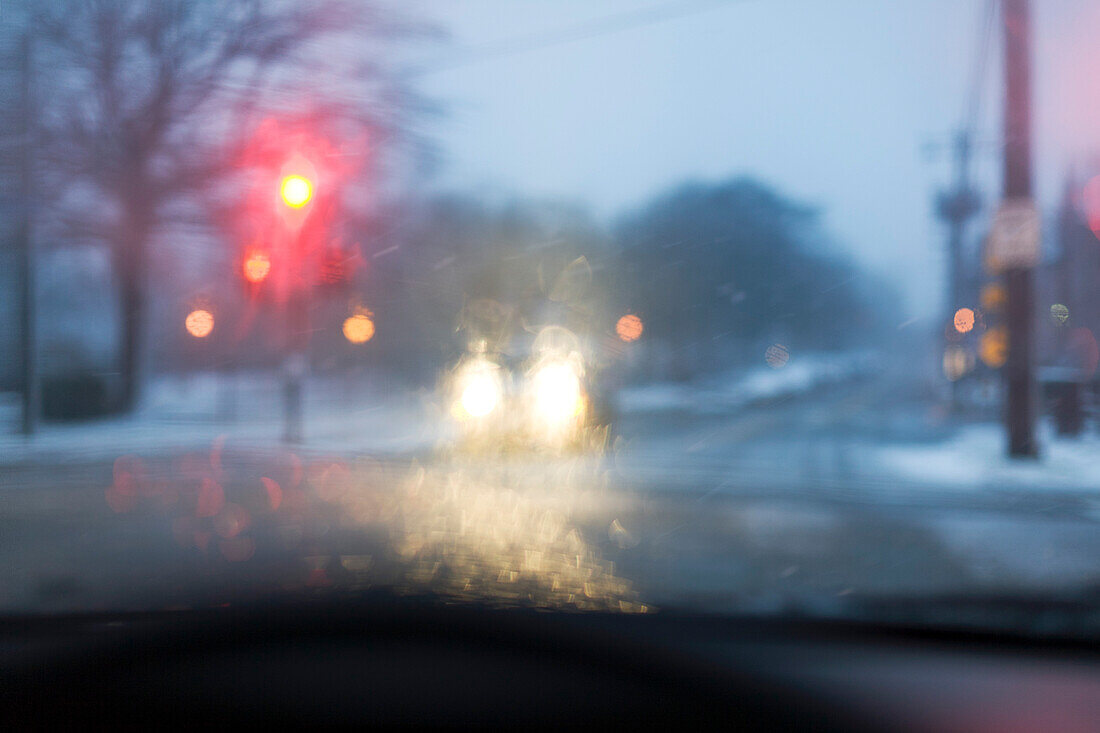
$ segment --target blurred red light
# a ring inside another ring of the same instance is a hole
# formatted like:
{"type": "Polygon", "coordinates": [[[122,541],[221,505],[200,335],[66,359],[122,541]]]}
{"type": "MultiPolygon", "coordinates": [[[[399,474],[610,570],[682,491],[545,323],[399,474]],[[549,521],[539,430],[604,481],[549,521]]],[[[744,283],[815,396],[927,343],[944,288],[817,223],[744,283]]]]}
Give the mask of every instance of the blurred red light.
{"type": "Polygon", "coordinates": [[[252,252],[245,260],[243,266],[243,274],[246,280],[251,283],[257,284],[265,280],[270,272],[271,266],[270,258],[264,252],[252,252]]]}
{"type": "Polygon", "coordinates": [[[302,208],[309,203],[313,195],[313,185],[309,178],[301,175],[293,174],[284,177],[281,183],[280,192],[283,202],[291,208],[302,208]]]}

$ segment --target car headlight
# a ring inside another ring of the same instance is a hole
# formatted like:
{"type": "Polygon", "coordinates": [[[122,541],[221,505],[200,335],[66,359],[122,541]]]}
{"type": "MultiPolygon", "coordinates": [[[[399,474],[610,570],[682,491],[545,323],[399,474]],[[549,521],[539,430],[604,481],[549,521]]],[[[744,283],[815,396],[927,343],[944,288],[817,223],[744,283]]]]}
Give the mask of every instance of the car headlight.
{"type": "Polygon", "coordinates": [[[559,425],[581,414],[584,409],[584,398],[579,377],[575,369],[569,363],[559,362],[547,364],[537,369],[533,377],[534,414],[537,420],[552,425],[559,425]]]}
{"type": "Polygon", "coordinates": [[[503,390],[498,366],[482,361],[469,365],[459,377],[459,394],[458,405],[466,416],[477,418],[485,417],[494,411],[502,400],[503,390]]]}

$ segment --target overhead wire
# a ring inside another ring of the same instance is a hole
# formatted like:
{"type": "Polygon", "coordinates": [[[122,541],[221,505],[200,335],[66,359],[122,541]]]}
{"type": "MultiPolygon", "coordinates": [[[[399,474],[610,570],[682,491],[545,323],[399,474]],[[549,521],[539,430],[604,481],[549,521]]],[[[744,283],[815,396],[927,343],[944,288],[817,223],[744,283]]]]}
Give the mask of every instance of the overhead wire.
{"type": "Polygon", "coordinates": [[[459,50],[452,59],[438,61],[407,70],[404,75],[408,77],[419,77],[496,59],[657,24],[744,3],[751,0],[672,0],[661,4],[602,16],[592,20],[553,30],[526,34],[470,46],[459,50]]]}
{"type": "Polygon", "coordinates": [[[979,122],[983,93],[987,79],[988,68],[995,27],[997,0],[985,0],[981,11],[982,15],[978,27],[978,37],[971,77],[964,108],[962,129],[971,133],[975,130],[979,122]]]}
{"type": "MultiPolygon", "coordinates": [[[[706,12],[748,3],[755,0],[672,0],[657,5],[605,15],[592,20],[548,31],[525,34],[469,46],[457,50],[452,56],[405,69],[396,73],[395,78],[414,79],[475,64],[626,31],[688,17],[706,12]]],[[[247,89],[247,85],[223,82],[219,86],[227,90],[240,91],[247,89]]],[[[365,101],[365,96],[344,91],[339,94],[346,99],[365,101]]]]}

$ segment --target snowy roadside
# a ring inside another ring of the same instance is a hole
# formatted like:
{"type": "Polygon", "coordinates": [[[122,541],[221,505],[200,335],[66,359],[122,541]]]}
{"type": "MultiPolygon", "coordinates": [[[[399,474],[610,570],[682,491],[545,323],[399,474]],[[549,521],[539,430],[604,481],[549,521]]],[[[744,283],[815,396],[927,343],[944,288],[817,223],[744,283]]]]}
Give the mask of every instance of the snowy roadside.
{"type": "MultiPolygon", "coordinates": [[[[281,384],[276,374],[248,374],[230,378],[214,374],[161,377],[151,381],[140,408],[132,415],[69,423],[44,423],[35,437],[27,438],[13,431],[18,419],[17,395],[5,395],[0,407],[0,424],[11,427],[0,435],[0,465],[33,462],[74,462],[116,457],[126,453],[185,452],[208,449],[217,440],[235,448],[266,449],[279,446],[283,433],[281,384]]],[[[339,452],[408,453],[433,445],[438,439],[430,396],[362,380],[342,379],[311,379],[304,389],[304,451],[339,452]]]]}
{"type": "Polygon", "coordinates": [[[1039,433],[1041,456],[1036,460],[1011,460],[1005,454],[1003,427],[994,422],[962,427],[946,441],[932,444],[868,445],[861,448],[863,464],[874,471],[908,480],[964,490],[1029,489],[1067,489],[1095,491],[1100,498],[1100,435],[1088,434],[1075,439],[1058,438],[1049,424],[1042,424],[1039,433]]]}
{"type": "Polygon", "coordinates": [[[763,366],[754,369],[729,372],[687,383],[664,382],[633,386],[622,389],[616,397],[619,411],[631,413],[684,412],[692,414],[726,413],[761,402],[806,394],[819,387],[857,379],[878,369],[880,363],[871,352],[808,353],[792,359],[778,368],[763,366]]]}

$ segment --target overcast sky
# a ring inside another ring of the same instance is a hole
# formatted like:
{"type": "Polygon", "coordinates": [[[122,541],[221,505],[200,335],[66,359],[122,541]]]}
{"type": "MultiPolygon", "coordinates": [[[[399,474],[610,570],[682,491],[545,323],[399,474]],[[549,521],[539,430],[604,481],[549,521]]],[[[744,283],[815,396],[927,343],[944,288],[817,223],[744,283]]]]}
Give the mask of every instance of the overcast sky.
{"type": "MultiPolygon", "coordinates": [[[[705,0],[420,0],[421,13],[448,28],[452,39],[431,63],[460,65],[424,76],[423,89],[444,103],[449,114],[433,127],[443,153],[442,186],[478,189],[498,195],[520,194],[580,200],[605,220],[686,178],[715,179],[749,173],[823,210],[829,232],[865,264],[898,280],[915,314],[931,315],[940,303],[944,236],[931,208],[932,195],[951,175],[948,156],[927,157],[927,143],[945,142],[962,117],[978,43],[983,0],[722,0],[709,5],[705,0]],[[604,24],[592,35],[550,45],[521,42],[498,54],[500,45],[654,6],[668,12],[662,20],[611,32],[604,24]]],[[[1100,140],[1100,50],[1093,42],[1100,28],[1100,4],[1084,0],[1035,0],[1038,183],[1041,202],[1055,204],[1066,164],[1100,140]]],[[[995,148],[1000,112],[1000,37],[993,43],[979,134],[989,143],[974,162],[987,196],[996,194],[999,171],[995,148]]]]}

